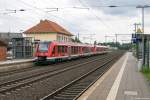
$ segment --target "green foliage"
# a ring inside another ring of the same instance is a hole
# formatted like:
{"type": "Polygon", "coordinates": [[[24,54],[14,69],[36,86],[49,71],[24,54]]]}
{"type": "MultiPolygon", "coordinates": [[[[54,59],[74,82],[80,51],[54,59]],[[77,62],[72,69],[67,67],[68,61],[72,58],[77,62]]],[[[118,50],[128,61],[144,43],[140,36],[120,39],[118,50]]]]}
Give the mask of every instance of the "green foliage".
{"type": "Polygon", "coordinates": [[[97,41],[94,41],[94,45],[97,45],[97,41]]]}
{"type": "Polygon", "coordinates": [[[74,40],[72,37],[72,42],[82,43],[76,36],[74,40]]]}
{"type": "Polygon", "coordinates": [[[119,42],[115,43],[117,42],[109,42],[105,43],[106,42],[102,43],[98,43],[99,45],[103,45],[107,46],[108,45],[112,47],[117,47],[118,49],[125,50],[129,50],[131,47],[131,43],[126,43],[120,44],[119,42]]]}
{"type": "Polygon", "coordinates": [[[132,44],[132,48],[136,49],[137,47],[137,45],[136,44],[132,44]]]}
{"type": "Polygon", "coordinates": [[[146,66],[144,66],[141,72],[147,77],[150,82],[150,68],[149,68],[146,66]]]}

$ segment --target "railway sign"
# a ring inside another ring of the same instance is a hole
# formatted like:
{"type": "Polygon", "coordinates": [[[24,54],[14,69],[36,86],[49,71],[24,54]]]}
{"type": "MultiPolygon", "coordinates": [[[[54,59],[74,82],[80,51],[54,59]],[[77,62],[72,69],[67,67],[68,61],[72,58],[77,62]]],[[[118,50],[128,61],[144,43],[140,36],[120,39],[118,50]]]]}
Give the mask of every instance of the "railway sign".
{"type": "Polygon", "coordinates": [[[142,40],[139,36],[138,34],[132,34],[132,42],[134,43],[138,43],[142,41],[142,40]]]}

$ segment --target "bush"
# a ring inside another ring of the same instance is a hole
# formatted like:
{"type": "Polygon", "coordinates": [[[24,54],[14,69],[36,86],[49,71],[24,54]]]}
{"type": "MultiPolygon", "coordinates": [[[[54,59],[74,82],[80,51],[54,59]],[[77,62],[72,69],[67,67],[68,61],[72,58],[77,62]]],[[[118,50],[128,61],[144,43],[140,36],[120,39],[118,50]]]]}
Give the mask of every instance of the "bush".
{"type": "Polygon", "coordinates": [[[145,66],[144,68],[143,66],[142,72],[148,79],[150,82],[150,68],[149,68],[145,66]]]}

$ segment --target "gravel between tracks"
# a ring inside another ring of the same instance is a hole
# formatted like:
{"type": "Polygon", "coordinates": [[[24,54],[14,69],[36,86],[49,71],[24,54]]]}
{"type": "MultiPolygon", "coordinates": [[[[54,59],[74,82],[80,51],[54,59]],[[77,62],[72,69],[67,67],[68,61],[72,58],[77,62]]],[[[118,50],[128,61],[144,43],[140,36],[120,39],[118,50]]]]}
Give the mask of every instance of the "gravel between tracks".
{"type": "Polygon", "coordinates": [[[89,60],[94,59],[98,57],[102,57],[107,55],[99,55],[97,56],[89,57],[88,59],[86,58],[74,60],[69,62],[65,62],[56,64],[52,65],[54,64],[46,66],[33,66],[38,68],[33,68],[32,70],[28,70],[24,72],[16,73],[0,77],[0,83],[8,82],[8,81],[16,79],[25,77],[34,75],[39,73],[44,72],[49,70],[50,71],[58,70],[59,69],[63,69],[69,66],[76,65],[74,64],[82,63],[89,60]]]}
{"type": "Polygon", "coordinates": [[[93,69],[94,66],[99,66],[100,63],[101,65],[101,61],[100,61],[96,63],[95,64],[91,63],[86,66],[82,66],[82,68],[80,68],[80,67],[73,70],[67,71],[67,72],[56,75],[50,78],[48,78],[44,80],[34,83],[28,86],[26,86],[20,89],[13,91],[10,93],[10,92],[4,95],[2,95],[0,96],[1,100],[37,100],[45,95],[46,95],[55,90],[63,86],[69,82],[80,76],[93,69]]]}

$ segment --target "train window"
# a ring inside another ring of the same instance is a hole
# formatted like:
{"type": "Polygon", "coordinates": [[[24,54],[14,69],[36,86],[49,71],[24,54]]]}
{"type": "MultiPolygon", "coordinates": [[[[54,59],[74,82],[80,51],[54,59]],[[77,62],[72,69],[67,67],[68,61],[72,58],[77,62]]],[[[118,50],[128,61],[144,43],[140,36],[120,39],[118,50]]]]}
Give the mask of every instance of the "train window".
{"type": "Polygon", "coordinates": [[[81,47],[79,47],[79,54],[81,51],[81,47]]]}
{"type": "Polygon", "coordinates": [[[76,48],[76,52],[78,55],[78,45],[76,48]]]}
{"type": "Polygon", "coordinates": [[[86,47],[84,47],[84,53],[86,53],[86,47]]]}
{"type": "Polygon", "coordinates": [[[76,48],[78,47],[74,47],[74,54],[76,54],[77,50],[76,48]]]}
{"type": "Polygon", "coordinates": [[[58,53],[62,52],[61,51],[61,46],[58,46],[58,53]]]}
{"type": "Polygon", "coordinates": [[[74,45],[73,47],[73,55],[74,53],[74,45]]]}
{"type": "Polygon", "coordinates": [[[67,46],[65,46],[65,53],[67,53],[67,46]]]}
{"type": "Polygon", "coordinates": [[[76,54],[76,47],[74,47],[74,54],[76,54]]]}
{"type": "Polygon", "coordinates": [[[63,45],[62,47],[62,53],[66,52],[65,51],[65,49],[63,45]]]}
{"type": "Polygon", "coordinates": [[[71,54],[73,54],[74,50],[73,51],[73,46],[71,46],[71,54]]]}
{"type": "Polygon", "coordinates": [[[74,47],[74,54],[76,54],[76,47],[74,47]]]}
{"type": "Polygon", "coordinates": [[[75,55],[75,48],[74,46],[73,49],[74,52],[73,52],[75,55]]]}
{"type": "Polygon", "coordinates": [[[50,42],[40,42],[39,45],[39,49],[37,49],[41,52],[47,52],[48,50],[48,49],[50,42]]]}

